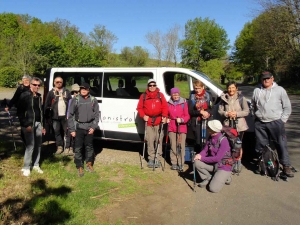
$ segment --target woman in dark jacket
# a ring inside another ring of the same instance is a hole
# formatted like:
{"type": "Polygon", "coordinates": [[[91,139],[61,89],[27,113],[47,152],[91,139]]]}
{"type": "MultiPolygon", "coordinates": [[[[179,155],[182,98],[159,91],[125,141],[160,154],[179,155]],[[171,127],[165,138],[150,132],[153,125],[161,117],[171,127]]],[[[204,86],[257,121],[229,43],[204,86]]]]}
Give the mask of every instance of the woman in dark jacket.
{"type": "Polygon", "coordinates": [[[190,120],[190,124],[192,127],[194,134],[196,142],[195,150],[199,152],[204,146],[202,146],[202,139],[206,139],[206,134],[204,138],[203,136],[202,138],[202,124],[205,128],[206,126],[207,119],[211,116],[211,105],[210,96],[208,92],[206,92],[204,84],[199,80],[197,80],[193,82],[194,89],[191,93],[188,106],[191,119],[190,120]]]}

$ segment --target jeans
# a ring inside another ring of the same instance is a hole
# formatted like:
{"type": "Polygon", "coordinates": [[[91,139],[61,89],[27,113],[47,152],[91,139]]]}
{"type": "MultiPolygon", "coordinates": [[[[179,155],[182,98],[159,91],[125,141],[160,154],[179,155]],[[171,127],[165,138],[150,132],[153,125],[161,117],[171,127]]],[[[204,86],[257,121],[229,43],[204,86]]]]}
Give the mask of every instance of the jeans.
{"type": "Polygon", "coordinates": [[[87,162],[94,162],[94,157],[93,138],[93,134],[88,134],[88,130],[78,129],[76,130],[75,143],[75,150],[74,163],[76,164],[76,168],[83,167],[83,163],[84,159],[82,149],[83,151],[83,144],[85,148],[85,154],[84,154],[86,163],[87,162]]]}
{"type": "Polygon", "coordinates": [[[62,138],[61,129],[62,126],[64,133],[65,136],[66,134],[67,121],[64,117],[63,119],[52,120],[53,123],[53,127],[56,141],[56,145],[59,146],[64,146],[64,142],[62,138]]]}
{"type": "Polygon", "coordinates": [[[39,166],[40,155],[42,142],[42,127],[40,122],[35,122],[35,124],[31,132],[27,132],[26,128],[25,127],[21,127],[26,143],[26,148],[24,158],[24,164],[23,169],[30,169],[31,163],[32,162],[34,167],[35,166],[39,166]]]}

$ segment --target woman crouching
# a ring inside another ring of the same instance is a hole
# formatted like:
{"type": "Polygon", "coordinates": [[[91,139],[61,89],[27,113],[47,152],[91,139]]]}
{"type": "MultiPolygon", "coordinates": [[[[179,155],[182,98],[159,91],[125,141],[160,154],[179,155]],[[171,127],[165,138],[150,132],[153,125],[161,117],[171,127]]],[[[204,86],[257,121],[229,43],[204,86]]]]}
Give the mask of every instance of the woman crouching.
{"type": "Polygon", "coordinates": [[[198,186],[201,187],[206,187],[209,183],[209,190],[215,193],[219,192],[225,184],[230,184],[231,180],[231,175],[232,165],[224,164],[222,159],[227,155],[231,154],[230,146],[228,140],[222,133],[222,125],[220,121],[216,120],[208,121],[208,131],[210,136],[203,150],[199,154],[195,155],[195,166],[199,174],[202,181],[198,186]]]}

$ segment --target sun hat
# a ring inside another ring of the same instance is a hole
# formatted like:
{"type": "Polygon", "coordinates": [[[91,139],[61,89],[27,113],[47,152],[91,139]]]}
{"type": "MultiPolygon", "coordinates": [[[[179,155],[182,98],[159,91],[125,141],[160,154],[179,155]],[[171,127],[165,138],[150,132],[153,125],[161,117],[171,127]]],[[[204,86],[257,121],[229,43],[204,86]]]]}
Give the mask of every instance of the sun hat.
{"type": "Polygon", "coordinates": [[[80,89],[79,85],[76,83],[72,85],[71,87],[71,89],[72,87],[71,92],[75,91],[73,92],[78,92],[80,89]]]}
{"type": "Polygon", "coordinates": [[[171,95],[175,93],[181,94],[180,93],[180,92],[179,88],[174,87],[174,88],[171,89],[170,92],[171,95]]]}
{"type": "Polygon", "coordinates": [[[220,132],[221,132],[222,128],[222,125],[220,121],[218,120],[212,120],[208,122],[208,125],[210,129],[217,133],[220,132]]]}

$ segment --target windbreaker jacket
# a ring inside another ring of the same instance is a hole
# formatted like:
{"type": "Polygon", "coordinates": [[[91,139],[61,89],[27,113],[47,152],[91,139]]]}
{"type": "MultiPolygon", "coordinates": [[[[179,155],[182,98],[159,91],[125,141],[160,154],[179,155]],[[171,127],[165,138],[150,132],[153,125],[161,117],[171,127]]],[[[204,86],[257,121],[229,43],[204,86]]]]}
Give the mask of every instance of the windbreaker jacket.
{"type": "Polygon", "coordinates": [[[231,155],[230,145],[228,140],[227,138],[223,138],[220,143],[219,148],[217,148],[213,147],[213,145],[216,145],[219,140],[218,141],[219,137],[223,134],[220,132],[214,136],[210,136],[204,148],[200,153],[202,162],[213,165],[213,164],[217,164],[218,168],[218,170],[231,171],[232,167],[231,165],[224,165],[222,162],[223,157],[224,159],[225,154],[231,155]],[[209,148],[210,143],[211,140],[212,146],[210,147],[209,148]]]}
{"type": "Polygon", "coordinates": [[[89,94],[87,98],[84,98],[80,95],[78,95],[78,99],[75,97],[71,100],[70,107],[68,111],[68,127],[70,131],[71,132],[75,132],[77,128],[78,129],[88,130],[91,128],[95,129],[98,128],[99,118],[99,106],[96,98],[95,98],[90,95],[89,94]]]}
{"type": "Polygon", "coordinates": [[[168,131],[171,132],[177,132],[178,127],[176,122],[177,118],[180,118],[182,122],[180,123],[179,128],[179,132],[182,133],[187,133],[187,122],[189,121],[190,117],[189,113],[188,112],[188,107],[187,103],[184,98],[181,98],[181,96],[176,106],[171,98],[168,102],[169,117],[170,121],[170,122],[168,126],[168,131]]]}
{"type": "Polygon", "coordinates": [[[255,89],[253,94],[252,101],[256,118],[263,122],[269,122],[274,121],[280,119],[284,122],[288,122],[287,121],[292,111],[291,107],[291,103],[289,98],[284,88],[278,85],[274,81],[272,87],[268,89],[263,88],[263,86],[255,89]]]}
{"type": "MultiPolygon", "coordinates": [[[[21,127],[27,127],[29,126],[34,127],[35,121],[35,114],[33,106],[34,96],[31,90],[27,91],[22,93],[18,102],[19,116],[18,114],[21,127]]],[[[37,93],[37,97],[39,98],[39,107],[41,120],[42,128],[43,126],[43,116],[42,101],[41,94],[39,93],[37,93]]]]}
{"type": "Polygon", "coordinates": [[[164,95],[160,92],[158,87],[154,92],[149,92],[151,91],[147,90],[146,91],[145,101],[144,98],[144,94],[145,93],[141,94],[137,107],[137,110],[139,114],[139,115],[142,119],[145,115],[149,116],[149,118],[147,124],[149,126],[155,126],[160,124],[161,122],[162,117],[167,117],[168,115],[168,105],[164,95]],[[160,98],[158,98],[158,93],[159,91],[160,98]]]}
{"type": "MultiPolygon", "coordinates": [[[[48,108],[51,108],[52,114],[52,119],[59,119],[58,116],[58,103],[59,99],[58,92],[54,90],[56,89],[54,87],[52,90],[48,92],[45,103],[44,107],[45,111],[45,114],[48,108]]],[[[70,93],[68,89],[63,88],[62,90],[63,94],[63,98],[66,105],[66,113],[65,117],[67,115],[68,107],[68,101],[72,98],[70,93]]]]}
{"type": "MultiPolygon", "coordinates": [[[[17,108],[18,102],[22,93],[30,90],[30,86],[25,86],[22,84],[21,84],[19,85],[18,86],[14,95],[10,101],[9,100],[8,107],[10,108],[15,105],[17,108]]],[[[19,111],[18,112],[19,114],[19,111]]]]}
{"type": "Polygon", "coordinates": [[[223,92],[221,96],[221,103],[220,101],[218,112],[221,116],[223,120],[223,124],[225,125],[229,125],[229,119],[231,119],[226,116],[226,112],[231,111],[236,111],[237,113],[237,118],[238,122],[236,125],[237,131],[240,132],[244,131],[248,129],[248,126],[244,117],[248,116],[249,112],[249,107],[246,98],[241,96],[241,92],[237,92],[234,96],[230,97],[227,92],[223,92]],[[241,106],[240,102],[239,97],[242,97],[242,106],[241,106]]]}

